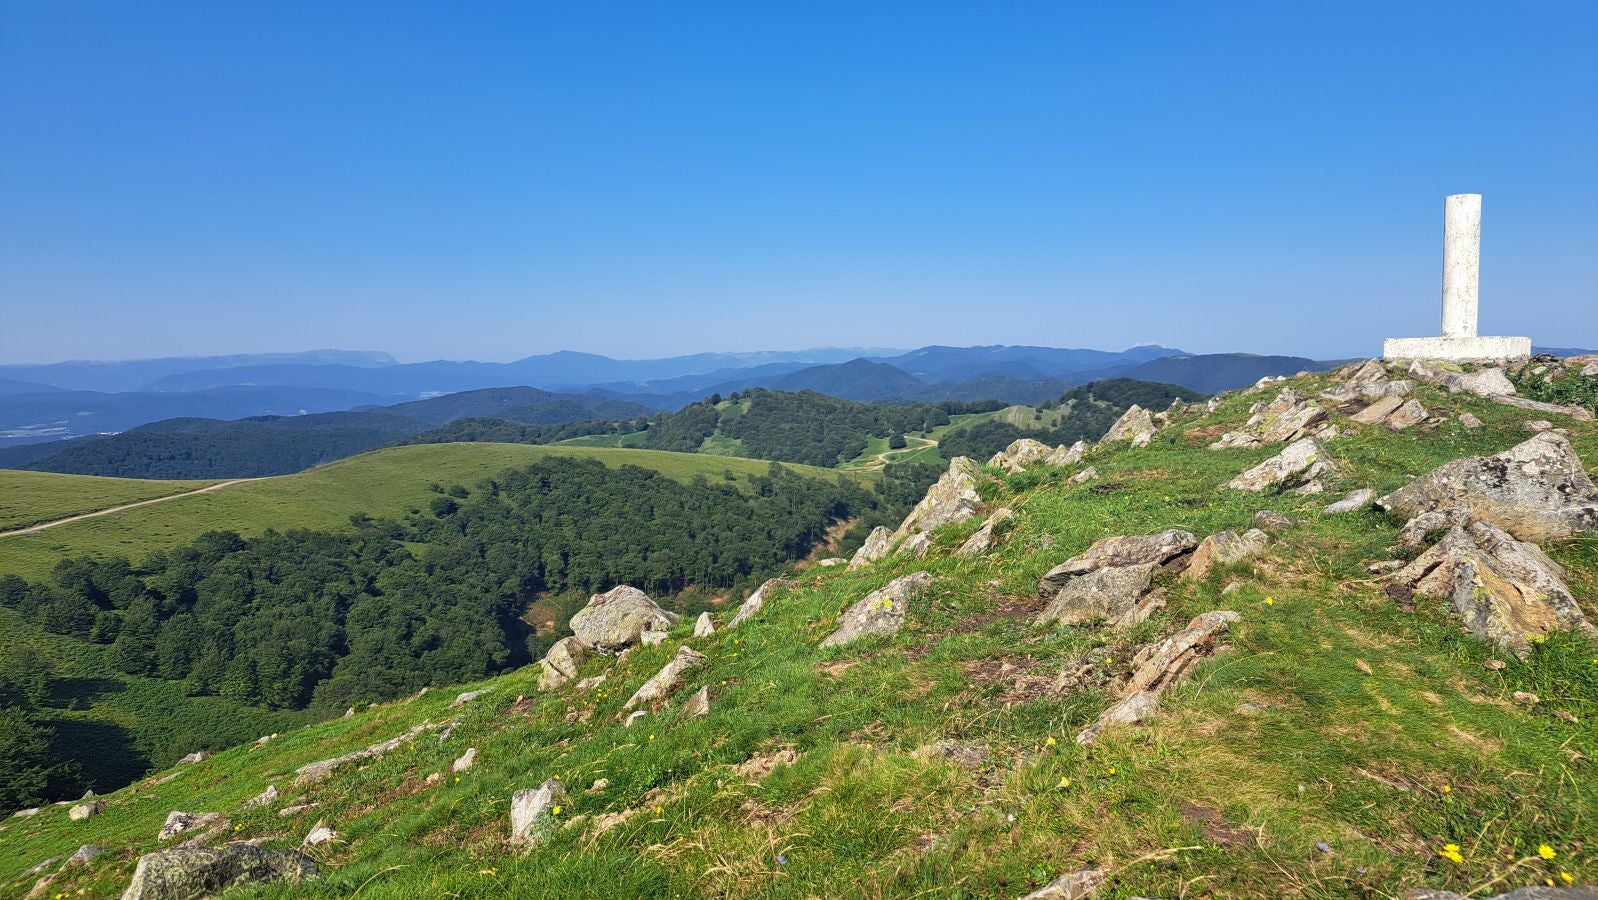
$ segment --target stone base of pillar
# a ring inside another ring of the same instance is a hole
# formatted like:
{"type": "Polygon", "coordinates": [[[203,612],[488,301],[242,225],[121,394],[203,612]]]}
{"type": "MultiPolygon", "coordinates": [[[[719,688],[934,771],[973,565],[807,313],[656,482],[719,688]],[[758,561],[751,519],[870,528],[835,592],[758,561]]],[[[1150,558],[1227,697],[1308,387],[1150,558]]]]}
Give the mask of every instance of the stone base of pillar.
{"type": "Polygon", "coordinates": [[[1474,337],[1443,337],[1389,338],[1383,341],[1383,359],[1423,359],[1481,363],[1528,359],[1531,354],[1531,338],[1525,337],[1478,336],[1474,337]]]}

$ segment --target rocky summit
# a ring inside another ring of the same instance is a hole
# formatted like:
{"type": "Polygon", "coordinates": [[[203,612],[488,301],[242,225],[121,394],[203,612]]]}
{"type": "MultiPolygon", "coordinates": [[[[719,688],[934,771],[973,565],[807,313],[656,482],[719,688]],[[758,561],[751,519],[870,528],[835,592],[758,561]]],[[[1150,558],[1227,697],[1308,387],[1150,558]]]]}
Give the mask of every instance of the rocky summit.
{"type": "Polygon", "coordinates": [[[22,811],[0,823],[0,895],[24,897],[734,897],[1515,897],[1578,898],[1598,881],[1598,629],[1598,497],[1588,468],[1598,457],[1598,424],[1566,407],[1581,368],[1548,362],[1472,367],[1365,360],[1155,412],[1134,406],[1098,444],[1015,441],[984,464],[956,457],[902,521],[867,521],[817,561],[696,603],[623,584],[574,604],[567,629],[540,631],[539,651],[520,671],[369,705],[333,704],[329,718],[173,765],[117,792],[22,811]]]}

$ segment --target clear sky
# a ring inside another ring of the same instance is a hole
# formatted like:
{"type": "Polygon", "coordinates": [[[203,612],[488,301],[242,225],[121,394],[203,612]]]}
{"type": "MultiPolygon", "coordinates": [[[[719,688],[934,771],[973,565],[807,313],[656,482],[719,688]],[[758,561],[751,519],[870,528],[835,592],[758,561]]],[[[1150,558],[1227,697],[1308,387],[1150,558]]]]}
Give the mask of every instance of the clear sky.
{"type": "Polygon", "coordinates": [[[1530,334],[1539,344],[1598,346],[1598,2],[849,3],[79,2],[0,0],[0,362],[341,348],[389,350],[402,359],[507,359],[564,348],[638,357],[716,350],[1008,343],[1119,348],[1138,343],[1328,357],[1378,354],[1380,338],[1437,333],[1443,196],[1483,192],[1482,334],[1530,334]]]}

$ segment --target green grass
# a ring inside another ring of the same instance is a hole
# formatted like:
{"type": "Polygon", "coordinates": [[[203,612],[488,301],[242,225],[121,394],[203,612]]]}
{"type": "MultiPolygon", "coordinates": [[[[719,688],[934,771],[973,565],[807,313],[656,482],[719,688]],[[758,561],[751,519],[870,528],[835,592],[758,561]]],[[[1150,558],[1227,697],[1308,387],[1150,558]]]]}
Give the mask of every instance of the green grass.
{"type": "Polygon", "coordinates": [[[197,489],[216,482],[210,481],[174,481],[129,479],[0,469],[0,531],[12,530],[58,519],[197,489]]]}
{"type": "MultiPolygon", "coordinates": [[[[340,832],[340,841],[315,851],[325,875],[315,886],[240,889],[227,897],[1019,897],[1060,873],[1098,864],[1115,872],[1101,896],[1365,897],[1427,885],[1486,896],[1568,872],[1581,883],[1597,882],[1598,645],[1563,634],[1519,661],[1467,635],[1438,600],[1401,613],[1364,568],[1394,542],[1400,522],[1368,511],[1325,520],[1318,510],[1336,496],[1257,496],[1218,487],[1273,450],[1208,451],[1186,428],[1241,421],[1258,396],[1230,396],[1213,415],[1185,418],[1144,449],[1096,448],[1087,460],[1102,476],[1079,487],[1064,482],[1074,469],[1036,468],[985,484],[985,495],[1020,512],[995,553],[976,559],[949,555],[978,522],[941,529],[926,561],[893,558],[856,571],[813,569],[740,629],[691,640],[687,622],[663,645],[587,662],[583,675],[608,674],[599,691],[539,694],[532,668],[484,683],[494,691],[460,711],[446,709],[457,687],[288,733],[264,748],[238,747],[189,769],[169,786],[117,792],[105,814],[73,824],[59,807],[0,831],[0,889],[26,890],[23,869],[92,841],[114,851],[51,888],[114,896],[171,809],[229,813],[229,834],[292,848],[320,817],[340,832]],[[1039,576],[1101,536],[1182,526],[1201,535],[1245,527],[1262,506],[1303,518],[1259,560],[1222,569],[1200,582],[1171,581],[1168,608],[1137,629],[1032,628],[1029,604],[1039,576]],[[1217,607],[1240,612],[1229,652],[1200,664],[1148,727],[1110,731],[1091,752],[1071,741],[1110,701],[1102,686],[1146,643],[1217,607]],[[823,651],[817,646],[843,608],[895,577],[924,567],[937,577],[899,636],[823,651]],[[571,788],[552,842],[531,852],[506,846],[508,798],[553,776],[571,788]],[[394,736],[416,723],[462,720],[444,744],[431,732],[377,761],[346,767],[320,786],[291,788],[294,767],[394,736]],[[685,642],[710,657],[666,707],[623,729],[623,702],[685,642]],[[1089,684],[1057,696],[999,675],[1001,663],[1044,683],[1086,664],[1089,684]],[[279,804],[321,803],[295,819],[238,807],[271,782],[285,793],[279,804]],[[916,750],[941,739],[983,747],[988,761],[969,769],[916,750]],[[737,776],[732,766],[786,748],[798,755],[763,778],[737,776]],[[682,718],[681,699],[703,684],[713,693],[709,717],[682,718]],[[479,763],[456,780],[448,764],[471,745],[479,763]],[[592,829],[597,815],[636,812],[601,836],[592,829]],[[1437,855],[1448,842],[1461,846],[1462,865],[1437,855]],[[1516,705],[1513,691],[1538,692],[1537,706],[1516,705]]],[[[1348,468],[1337,488],[1386,487],[1464,454],[1502,450],[1524,439],[1524,412],[1422,387],[1420,399],[1436,411],[1473,411],[1486,427],[1397,434],[1347,423],[1327,450],[1348,468]]],[[[1551,547],[1590,616],[1598,615],[1598,537],[1551,547]]],[[[1562,420],[1585,459],[1598,459],[1598,425],[1562,420]]]]}
{"type": "MultiPolygon", "coordinates": [[[[61,558],[78,555],[126,556],[135,560],[152,551],[186,544],[205,531],[226,528],[248,536],[272,528],[282,531],[297,528],[327,530],[347,527],[350,515],[394,516],[426,505],[430,483],[468,485],[509,468],[528,464],[547,455],[595,458],[613,466],[635,465],[653,469],[682,482],[700,474],[716,479],[728,470],[741,478],[765,473],[770,465],[765,461],[648,450],[486,443],[455,443],[405,446],[370,452],[296,474],[244,483],[203,494],[64,525],[40,533],[0,537],[0,573],[14,573],[30,579],[44,578],[61,558]]],[[[789,464],[790,469],[821,477],[837,478],[837,472],[789,464]]]]}

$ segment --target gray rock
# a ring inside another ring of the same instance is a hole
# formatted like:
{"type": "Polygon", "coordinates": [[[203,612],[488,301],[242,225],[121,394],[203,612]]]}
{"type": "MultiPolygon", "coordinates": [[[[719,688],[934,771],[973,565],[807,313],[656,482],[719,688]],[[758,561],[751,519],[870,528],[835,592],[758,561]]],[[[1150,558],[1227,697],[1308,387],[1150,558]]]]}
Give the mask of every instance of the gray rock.
{"type": "Polygon", "coordinates": [[[1458,420],[1461,425],[1468,430],[1475,430],[1481,428],[1483,424],[1479,418],[1468,412],[1459,413],[1458,420]]]}
{"type": "Polygon", "coordinates": [[[963,520],[975,515],[981,503],[981,498],[976,489],[982,472],[975,462],[965,457],[954,457],[946,471],[900,525],[893,535],[895,543],[919,532],[930,532],[943,525],[963,520]]]}
{"type": "Polygon", "coordinates": [[[1563,579],[1564,571],[1534,543],[1517,541],[1509,533],[1480,520],[1466,527],[1456,523],[1436,544],[1392,576],[1392,583],[1412,588],[1416,594],[1447,599],[1469,632],[1525,655],[1532,644],[1558,629],[1592,630],[1563,579]]]}
{"type": "Polygon", "coordinates": [[[1079,485],[1097,478],[1099,473],[1095,467],[1089,466],[1067,479],[1067,483],[1073,485],[1079,485]]]}
{"type": "Polygon", "coordinates": [[[1077,736],[1076,741],[1081,746],[1093,746],[1104,731],[1112,726],[1128,726],[1140,724],[1153,718],[1159,712],[1160,700],[1157,694],[1150,692],[1137,692],[1118,701],[1107,709],[1088,727],[1077,736]]]}
{"type": "Polygon", "coordinates": [[[1090,726],[1078,735],[1077,742],[1085,746],[1093,745],[1105,729],[1112,726],[1137,724],[1153,717],[1158,712],[1161,694],[1180,681],[1198,660],[1213,653],[1218,640],[1240,616],[1232,611],[1214,611],[1197,616],[1181,631],[1163,640],[1145,647],[1136,654],[1132,662],[1132,673],[1120,692],[1123,699],[1109,708],[1090,726]]]}
{"type": "Polygon", "coordinates": [[[1431,413],[1417,400],[1412,398],[1407,400],[1385,418],[1382,424],[1393,431],[1401,431],[1424,422],[1431,413]]]}
{"type": "Polygon", "coordinates": [[[142,855],[121,900],[197,900],[218,894],[231,887],[249,884],[285,883],[298,884],[318,877],[317,864],[307,856],[293,851],[266,850],[244,843],[231,843],[219,849],[198,847],[164,850],[142,855]]]}
{"type": "Polygon", "coordinates": [[[1299,520],[1271,510],[1259,510],[1254,514],[1253,522],[1256,527],[1270,533],[1277,533],[1298,524],[1299,520]]]}
{"type": "Polygon", "coordinates": [[[181,758],[178,762],[179,765],[189,765],[201,762],[206,758],[206,754],[202,751],[196,751],[181,758]]]}
{"type": "Polygon", "coordinates": [[[301,847],[312,847],[331,842],[337,839],[337,832],[326,825],[325,821],[319,820],[303,840],[301,847]]]}
{"type": "Polygon", "coordinates": [[[340,766],[353,761],[376,757],[393,750],[405,743],[414,739],[430,726],[427,722],[413,727],[403,734],[389,740],[373,744],[365,748],[328,759],[321,760],[301,766],[296,772],[295,786],[300,786],[317,783],[331,776],[334,770],[340,766]]]}
{"type": "Polygon", "coordinates": [[[716,630],[713,619],[710,613],[707,611],[701,613],[697,619],[693,632],[693,636],[697,638],[707,637],[714,634],[716,630]]]}
{"type": "Polygon", "coordinates": [[[1241,474],[1224,486],[1229,489],[1258,492],[1273,488],[1279,491],[1294,490],[1301,493],[1318,493],[1324,489],[1319,479],[1337,474],[1335,465],[1315,438],[1303,438],[1289,445],[1278,454],[1241,474]]]}
{"type": "Polygon", "coordinates": [[[485,688],[460,693],[450,705],[451,709],[457,708],[492,692],[493,688],[485,688]]]}
{"type": "Polygon", "coordinates": [[[1118,419],[1099,442],[1105,444],[1125,440],[1130,441],[1133,447],[1143,447],[1148,445],[1157,432],[1157,428],[1150,413],[1135,403],[1118,419]]]}
{"type": "Polygon", "coordinates": [[[678,648],[676,655],[654,676],[643,684],[625,704],[623,709],[631,709],[669,696],[679,685],[685,673],[703,664],[708,659],[705,655],[685,646],[678,648]]]}
{"type": "Polygon", "coordinates": [[[1242,447],[1253,448],[1295,440],[1318,433],[1327,420],[1327,413],[1315,404],[1302,398],[1291,388],[1283,388],[1271,403],[1257,407],[1241,429],[1229,432],[1210,445],[1210,449],[1224,449],[1242,447]]]}
{"type": "Polygon", "coordinates": [[[662,630],[658,631],[644,631],[640,636],[639,645],[646,647],[650,647],[659,645],[665,642],[669,636],[669,632],[662,630]]]}
{"type": "Polygon", "coordinates": [[[1101,869],[1093,868],[1062,875],[1044,887],[1025,896],[1022,900],[1085,900],[1096,896],[1108,877],[1108,871],[1101,869]]]}
{"type": "Polygon", "coordinates": [[[1031,438],[1020,438],[1010,444],[1006,449],[995,454],[988,462],[989,466],[1002,468],[1013,473],[1023,471],[1026,466],[1046,460],[1053,451],[1049,446],[1031,438]]]}
{"type": "Polygon", "coordinates": [[[100,813],[105,807],[105,802],[93,801],[93,802],[75,804],[68,810],[68,819],[75,821],[82,821],[100,813]]]}
{"type": "MultiPolygon", "coordinates": [[[[1598,900],[1598,887],[1590,886],[1579,886],[1560,888],[1533,885],[1519,888],[1487,899],[1488,900],[1598,900]]],[[[1467,900],[1465,895],[1441,889],[1422,888],[1408,890],[1401,895],[1404,900],[1467,900]]]]}
{"type": "Polygon", "coordinates": [[[901,629],[907,617],[909,598],[929,588],[934,578],[928,572],[918,572],[898,578],[854,604],[840,617],[838,629],[821,642],[821,647],[841,646],[867,636],[891,636],[901,629]]]}
{"type": "Polygon", "coordinates": [[[848,564],[848,560],[838,557],[833,557],[829,558],[824,558],[817,561],[816,565],[822,568],[827,568],[839,566],[848,564]]]}
{"type": "Polygon", "coordinates": [[[771,594],[781,589],[790,589],[794,584],[787,580],[779,578],[772,578],[760,585],[741,605],[727,627],[735,627],[755,615],[760,611],[771,594]]]}
{"type": "Polygon", "coordinates": [[[1232,531],[1219,532],[1204,539],[1195,550],[1182,577],[1191,580],[1202,579],[1216,568],[1240,562],[1263,554],[1269,545],[1269,535],[1261,529],[1253,528],[1240,535],[1232,531]]]}
{"type": "Polygon", "coordinates": [[[221,813],[192,813],[177,811],[172,811],[168,816],[158,835],[159,840],[168,840],[180,834],[208,826],[221,820],[221,813]]]}
{"type": "Polygon", "coordinates": [[[1410,374],[1418,380],[1440,385],[1453,392],[1466,392],[1494,399],[1516,393],[1516,389],[1502,369],[1495,367],[1484,368],[1472,373],[1458,372],[1417,361],[1410,364],[1410,374]]]}
{"type": "Polygon", "coordinates": [[[540,690],[553,690],[565,684],[577,675],[587,655],[587,648],[576,636],[569,636],[558,641],[550,647],[545,656],[540,662],[540,674],[538,684],[540,690]]]}
{"type": "Polygon", "coordinates": [[[1472,518],[1486,520],[1524,540],[1559,539],[1598,529],[1598,491],[1565,436],[1547,431],[1493,457],[1469,457],[1448,463],[1375,502],[1382,507],[1408,516],[1458,507],[1464,507],[1472,518]]]}
{"type": "Polygon", "coordinates": [[[613,653],[640,643],[645,631],[668,631],[677,624],[679,617],[662,609],[641,590],[622,584],[603,594],[594,595],[583,609],[571,617],[570,626],[575,636],[588,648],[606,653],[613,653]]]}
{"type": "Polygon", "coordinates": [[[105,851],[105,847],[92,844],[84,844],[65,863],[65,867],[86,866],[105,851]]]}
{"type": "Polygon", "coordinates": [[[1529,433],[1539,433],[1554,430],[1555,426],[1550,422],[1546,420],[1528,420],[1522,423],[1522,430],[1529,433]]]}
{"type": "Polygon", "coordinates": [[[1000,507],[993,512],[979,529],[955,551],[955,555],[962,556],[980,555],[989,551],[995,543],[994,530],[1015,515],[1009,507],[1000,507]]]}
{"type": "Polygon", "coordinates": [[[278,814],[280,818],[291,818],[321,805],[315,802],[310,803],[291,805],[279,810],[278,814]]]}
{"type": "Polygon", "coordinates": [[[646,717],[648,714],[647,710],[636,710],[629,714],[623,722],[623,728],[629,728],[638,721],[646,717]]]}
{"type": "Polygon", "coordinates": [[[708,715],[710,711],[710,700],[708,692],[708,686],[703,686],[684,703],[681,713],[685,717],[695,717],[708,715]]]}
{"type": "Polygon", "coordinates": [[[876,526],[852,557],[848,565],[849,570],[858,569],[871,564],[888,556],[892,550],[894,539],[893,532],[885,526],[876,526]]]}
{"type": "Polygon", "coordinates": [[[1044,598],[1054,598],[1070,579],[1081,576],[1102,568],[1137,565],[1146,563],[1165,564],[1193,550],[1199,544],[1193,533],[1177,529],[1170,529],[1156,534],[1106,537],[1095,542],[1084,552],[1051,569],[1039,582],[1038,595],[1044,598]]]}
{"type": "Polygon", "coordinates": [[[930,535],[925,532],[920,532],[905,541],[901,549],[904,554],[915,559],[921,559],[926,557],[932,546],[930,535]]]}
{"type": "Polygon", "coordinates": [[[1351,492],[1342,499],[1327,506],[1322,511],[1323,516],[1332,516],[1357,511],[1369,505],[1376,495],[1373,490],[1363,488],[1351,492]]]}
{"type": "Polygon", "coordinates": [[[1152,589],[1153,572],[1159,567],[1155,562],[1134,565],[1097,568],[1084,575],[1071,578],[1059,591],[1056,596],[1036,618],[1034,624],[1040,626],[1053,623],[1076,625],[1099,621],[1118,621],[1136,608],[1139,600],[1152,589]]]}
{"type": "Polygon", "coordinates": [[[1087,450],[1088,446],[1085,441],[1080,440],[1069,447],[1062,445],[1052,450],[1043,460],[1045,465],[1054,466],[1065,466],[1074,465],[1081,462],[1087,450]]]}
{"type": "Polygon", "coordinates": [[[557,779],[550,778],[536,789],[526,789],[515,792],[511,801],[511,843],[522,845],[536,845],[544,842],[554,830],[555,822],[554,808],[562,802],[566,794],[565,786],[557,779]]]}
{"type": "Polygon", "coordinates": [[[269,785],[263,792],[248,800],[242,805],[242,809],[249,810],[272,805],[276,803],[279,798],[280,794],[275,785],[269,785]]]}
{"type": "Polygon", "coordinates": [[[1591,421],[1595,417],[1591,411],[1582,407],[1561,405],[1531,400],[1514,396],[1493,396],[1493,400],[1498,403],[1524,409],[1567,416],[1582,421],[1591,421]]]}
{"type": "Polygon", "coordinates": [[[462,755],[452,762],[451,767],[452,773],[457,773],[469,770],[474,766],[478,753],[476,747],[470,747],[462,755]]]}

